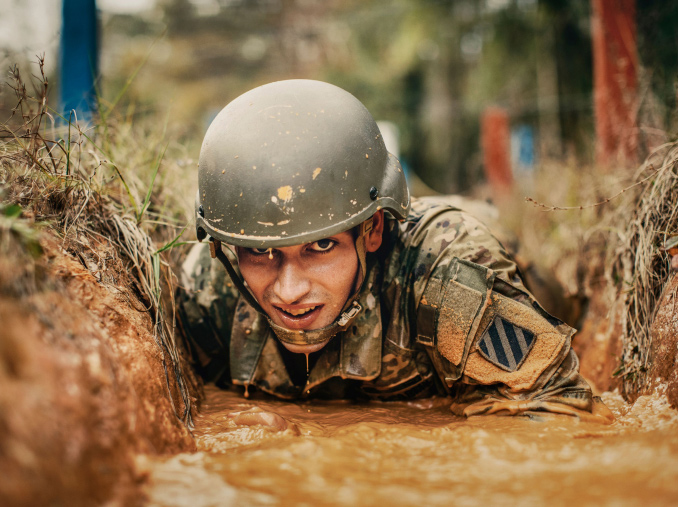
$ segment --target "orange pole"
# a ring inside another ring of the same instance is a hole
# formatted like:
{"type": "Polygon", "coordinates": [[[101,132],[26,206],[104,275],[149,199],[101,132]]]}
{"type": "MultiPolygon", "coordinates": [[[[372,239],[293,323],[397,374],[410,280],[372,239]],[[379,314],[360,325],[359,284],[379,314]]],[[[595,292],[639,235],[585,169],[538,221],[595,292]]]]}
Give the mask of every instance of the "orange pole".
{"type": "Polygon", "coordinates": [[[497,107],[487,107],[483,113],[481,120],[481,142],[483,153],[484,169],[486,178],[491,185],[493,196],[500,198],[510,191],[513,180],[510,159],[510,137],[508,113],[504,109],[497,107]]]}
{"type": "Polygon", "coordinates": [[[632,164],[636,162],[638,138],[637,131],[637,78],[638,62],[636,38],[635,7],[635,0],[592,0],[592,31],[594,70],[594,103],[596,126],[596,158],[599,163],[607,165],[614,161],[632,164]]]}

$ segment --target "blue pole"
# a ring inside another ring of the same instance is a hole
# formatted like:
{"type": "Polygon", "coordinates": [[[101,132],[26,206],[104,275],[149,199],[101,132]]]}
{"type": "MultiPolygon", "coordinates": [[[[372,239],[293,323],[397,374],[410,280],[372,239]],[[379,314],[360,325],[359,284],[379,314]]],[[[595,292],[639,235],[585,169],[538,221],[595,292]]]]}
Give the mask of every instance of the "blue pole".
{"type": "Polygon", "coordinates": [[[79,119],[89,119],[96,106],[95,93],[95,80],[98,75],[98,36],[96,6],[96,0],[63,0],[62,9],[62,23],[60,53],[60,108],[67,119],[71,110],[76,110],[79,119]]]}

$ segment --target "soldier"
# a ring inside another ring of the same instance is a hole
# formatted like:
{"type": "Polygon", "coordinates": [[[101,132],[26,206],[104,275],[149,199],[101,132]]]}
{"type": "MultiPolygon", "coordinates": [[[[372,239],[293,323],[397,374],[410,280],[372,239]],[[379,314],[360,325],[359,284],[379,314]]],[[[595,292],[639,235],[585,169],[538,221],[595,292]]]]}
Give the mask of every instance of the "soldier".
{"type": "Polygon", "coordinates": [[[573,329],[544,311],[523,284],[514,261],[482,223],[442,198],[411,199],[399,161],[387,151],[377,126],[367,109],[348,92],[329,84],[305,79],[270,83],[245,93],[226,106],[208,128],[200,153],[196,219],[198,240],[209,238],[209,249],[196,244],[184,263],[179,309],[180,321],[199,374],[218,385],[236,384],[286,398],[329,397],[398,400],[442,394],[452,397],[452,410],[456,415],[515,414],[547,411],[606,421],[612,417],[578,373],[578,359],[571,347],[573,329]]]}

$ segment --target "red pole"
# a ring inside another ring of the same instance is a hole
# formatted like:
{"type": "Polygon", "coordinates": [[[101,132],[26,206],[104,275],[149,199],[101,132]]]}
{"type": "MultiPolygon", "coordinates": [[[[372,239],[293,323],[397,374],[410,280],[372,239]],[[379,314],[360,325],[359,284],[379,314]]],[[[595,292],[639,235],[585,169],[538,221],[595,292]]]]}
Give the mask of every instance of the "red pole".
{"type": "Polygon", "coordinates": [[[506,111],[498,107],[487,107],[483,113],[481,121],[481,140],[485,175],[491,186],[494,196],[499,198],[510,191],[513,180],[510,159],[510,142],[509,119],[506,111]]]}
{"type": "Polygon", "coordinates": [[[637,77],[638,63],[636,39],[635,8],[635,0],[592,0],[592,29],[594,72],[594,104],[596,123],[596,156],[599,163],[606,165],[614,161],[625,163],[635,163],[637,155],[637,77]]]}

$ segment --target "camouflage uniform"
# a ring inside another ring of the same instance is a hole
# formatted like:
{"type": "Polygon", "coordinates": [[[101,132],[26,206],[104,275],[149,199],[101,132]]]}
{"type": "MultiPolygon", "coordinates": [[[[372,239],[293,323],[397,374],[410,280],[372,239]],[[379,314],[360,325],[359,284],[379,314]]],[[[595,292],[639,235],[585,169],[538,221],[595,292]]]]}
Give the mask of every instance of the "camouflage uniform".
{"type": "Polygon", "coordinates": [[[333,338],[325,348],[311,355],[309,371],[303,355],[290,353],[278,342],[264,317],[252,309],[237,291],[223,268],[210,258],[207,246],[195,246],[184,264],[183,283],[186,290],[179,296],[180,321],[199,372],[208,382],[253,386],[281,398],[342,397],[395,400],[443,394],[453,397],[452,412],[467,415],[487,413],[517,413],[544,410],[583,416],[593,410],[592,392],[578,372],[578,359],[570,346],[573,329],[546,313],[524,287],[514,262],[501,245],[476,218],[450,205],[444,198],[414,199],[411,212],[403,223],[387,217],[383,245],[376,254],[368,256],[368,273],[359,300],[364,309],[351,328],[333,338]]]}

